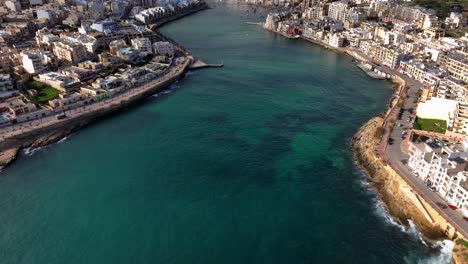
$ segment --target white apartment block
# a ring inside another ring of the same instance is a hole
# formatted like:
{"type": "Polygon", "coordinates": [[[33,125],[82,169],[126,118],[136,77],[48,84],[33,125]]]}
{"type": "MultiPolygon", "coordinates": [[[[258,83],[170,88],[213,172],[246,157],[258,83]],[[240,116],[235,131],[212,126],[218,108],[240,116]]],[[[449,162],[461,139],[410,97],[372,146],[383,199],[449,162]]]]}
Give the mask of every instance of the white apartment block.
{"type": "Polygon", "coordinates": [[[329,39],[329,45],[336,48],[341,47],[345,46],[344,45],[345,38],[339,34],[333,34],[329,39]]]}
{"type": "Polygon", "coordinates": [[[456,51],[452,51],[440,56],[439,57],[438,63],[444,68],[453,76],[467,83],[468,83],[468,53],[465,53],[456,51]]]}
{"type": "Polygon", "coordinates": [[[136,15],[135,14],[135,19],[145,24],[149,24],[157,22],[157,20],[165,16],[166,10],[162,7],[154,7],[142,11],[136,15]]]}
{"type": "Polygon", "coordinates": [[[443,77],[447,75],[446,72],[433,63],[425,63],[421,61],[417,60],[412,60],[408,61],[401,61],[399,71],[404,74],[426,85],[436,85],[440,82],[443,77]]]}
{"type": "Polygon", "coordinates": [[[438,192],[441,196],[445,198],[449,204],[453,205],[460,209],[465,216],[468,216],[468,167],[466,166],[468,162],[468,142],[465,141],[463,144],[431,142],[411,143],[409,148],[410,156],[408,165],[413,171],[415,177],[419,177],[427,183],[433,190],[438,192]]]}
{"type": "Polygon", "coordinates": [[[154,42],[153,45],[154,53],[160,55],[166,55],[173,56],[174,54],[174,47],[172,43],[168,42],[154,42]]]}
{"type": "Polygon", "coordinates": [[[22,54],[21,52],[22,62],[23,67],[28,73],[32,74],[36,74],[42,72],[44,69],[43,60],[42,62],[41,53],[24,52],[22,54]]]}
{"type": "Polygon", "coordinates": [[[339,1],[340,2],[333,2],[329,4],[328,15],[330,17],[338,21],[344,22],[347,18],[349,7],[347,2],[343,2],[339,1]]]}
{"type": "Polygon", "coordinates": [[[80,44],[76,44],[60,42],[57,42],[54,47],[53,51],[55,56],[60,60],[68,61],[74,64],[82,61],[86,60],[87,56],[86,50],[84,46],[80,44]]]}
{"type": "Polygon", "coordinates": [[[131,40],[132,46],[135,49],[141,52],[152,53],[153,53],[152,43],[151,42],[149,38],[136,38],[131,40]]]}

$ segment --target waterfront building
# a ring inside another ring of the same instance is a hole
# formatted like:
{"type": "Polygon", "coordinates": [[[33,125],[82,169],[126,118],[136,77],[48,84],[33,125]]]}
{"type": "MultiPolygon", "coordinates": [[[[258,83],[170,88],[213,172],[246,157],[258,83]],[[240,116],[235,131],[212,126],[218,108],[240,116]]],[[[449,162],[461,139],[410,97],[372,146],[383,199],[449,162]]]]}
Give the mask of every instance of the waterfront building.
{"type": "Polygon", "coordinates": [[[433,85],[437,85],[440,81],[443,78],[448,74],[433,62],[424,62],[420,60],[410,60],[408,61],[401,61],[400,63],[399,72],[408,76],[428,86],[433,85]]]}
{"type": "Polygon", "coordinates": [[[12,98],[0,104],[0,109],[2,109],[2,113],[3,112],[7,111],[9,115],[11,115],[13,118],[20,115],[36,111],[37,109],[36,105],[29,103],[24,102],[22,99],[16,98],[12,98]]]}
{"type": "Polygon", "coordinates": [[[59,98],[55,99],[49,101],[49,104],[54,110],[59,111],[64,111],[66,110],[75,108],[92,103],[95,99],[91,97],[87,97],[86,95],[76,92],[69,94],[63,94],[59,95],[59,98]]]}
{"type": "Polygon", "coordinates": [[[142,11],[136,15],[135,14],[135,19],[145,24],[151,24],[156,22],[160,19],[166,16],[166,11],[163,7],[157,6],[159,7],[155,7],[148,9],[142,11]]]}
{"type": "Polygon", "coordinates": [[[414,175],[422,179],[435,191],[439,192],[441,196],[445,198],[449,204],[453,205],[460,209],[465,216],[468,215],[468,167],[466,166],[468,162],[467,142],[459,143],[450,143],[431,141],[416,143],[410,142],[409,151],[410,156],[408,165],[413,171],[414,175]]]}
{"type": "Polygon", "coordinates": [[[152,53],[153,53],[153,49],[151,41],[147,38],[136,38],[131,40],[132,46],[135,49],[141,52],[152,53]]]}
{"type": "Polygon", "coordinates": [[[101,78],[98,79],[94,82],[92,84],[93,87],[108,91],[109,90],[115,89],[120,87],[124,85],[124,82],[123,77],[122,79],[120,75],[110,75],[112,76],[107,76],[107,77],[103,79],[101,78]]]}
{"type": "Polygon", "coordinates": [[[168,42],[155,42],[154,44],[153,42],[153,47],[154,53],[158,55],[162,55],[173,56],[174,54],[174,46],[172,43],[168,42]]]}
{"type": "Polygon", "coordinates": [[[340,34],[333,34],[329,39],[329,45],[336,48],[341,47],[345,46],[344,45],[345,38],[340,34]]]}
{"type": "Polygon", "coordinates": [[[57,72],[47,72],[49,73],[39,74],[38,77],[37,77],[39,81],[51,86],[52,87],[59,90],[63,92],[69,92],[70,90],[74,89],[79,82],[71,77],[57,72]]]}
{"type": "Polygon", "coordinates": [[[405,58],[405,55],[400,52],[395,46],[384,45],[370,41],[360,43],[360,49],[368,54],[372,59],[389,67],[395,69],[399,66],[401,61],[405,58]],[[361,47],[362,44],[362,49],[361,47]]]}
{"type": "Polygon", "coordinates": [[[278,29],[278,24],[281,20],[281,17],[277,14],[271,14],[271,13],[267,15],[266,21],[263,26],[264,26],[264,28],[275,31],[278,29]]]}

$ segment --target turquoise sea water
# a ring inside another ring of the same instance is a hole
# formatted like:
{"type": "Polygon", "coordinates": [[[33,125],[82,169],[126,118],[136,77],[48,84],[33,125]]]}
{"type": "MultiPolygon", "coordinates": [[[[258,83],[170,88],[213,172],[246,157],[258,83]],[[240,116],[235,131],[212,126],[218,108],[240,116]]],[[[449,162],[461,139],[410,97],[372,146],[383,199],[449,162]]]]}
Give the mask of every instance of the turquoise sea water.
{"type": "Polygon", "coordinates": [[[302,41],[289,40],[244,23],[249,20],[258,21],[265,11],[261,9],[255,16],[250,8],[216,3],[215,8],[180,20],[164,27],[162,31],[208,62],[224,62],[226,68],[201,70],[191,73],[172,88],[171,94],[163,94],[150,98],[139,105],[100,121],[78,132],[65,141],[21,157],[14,165],[0,174],[0,263],[312,263],[446,263],[439,250],[424,246],[414,229],[405,230],[389,221],[375,196],[362,182],[362,174],[353,163],[348,141],[362,123],[384,109],[392,92],[390,83],[371,80],[345,57],[302,41]]]}

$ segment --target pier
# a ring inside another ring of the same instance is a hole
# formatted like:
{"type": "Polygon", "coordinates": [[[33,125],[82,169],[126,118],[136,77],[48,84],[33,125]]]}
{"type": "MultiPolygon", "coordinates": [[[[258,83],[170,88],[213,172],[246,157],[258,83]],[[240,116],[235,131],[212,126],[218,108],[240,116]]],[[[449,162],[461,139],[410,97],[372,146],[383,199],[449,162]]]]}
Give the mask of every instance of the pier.
{"type": "Polygon", "coordinates": [[[190,69],[195,69],[208,68],[212,67],[219,68],[224,67],[224,65],[223,63],[217,64],[209,64],[199,59],[195,59],[194,61],[189,68],[190,69]]]}
{"type": "Polygon", "coordinates": [[[263,26],[263,23],[261,22],[244,22],[249,25],[254,25],[263,26]]]}

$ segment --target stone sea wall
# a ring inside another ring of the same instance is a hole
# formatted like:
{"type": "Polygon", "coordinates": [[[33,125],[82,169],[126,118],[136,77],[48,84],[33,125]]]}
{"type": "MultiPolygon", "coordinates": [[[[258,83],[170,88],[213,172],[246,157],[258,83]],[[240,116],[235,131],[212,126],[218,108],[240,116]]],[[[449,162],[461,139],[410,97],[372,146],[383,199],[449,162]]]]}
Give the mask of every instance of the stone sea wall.
{"type": "Polygon", "coordinates": [[[385,202],[390,213],[404,224],[410,218],[418,227],[421,232],[429,239],[439,239],[446,238],[453,239],[462,237],[446,220],[423,199],[418,195],[412,189],[402,177],[394,170],[380,159],[375,150],[378,140],[375,136],[377,128],[382,127],[383,122],[383,118],[375,117],[362,126],[360,130],[354,136],[352,142],[352,148],[354,149],[356,158],[361,166],[367,171],[369,180],[378,192],[383,201],[385,202]]]}
{"type": "MultiPolygon", "coordinates": [[[[413,191],[410,185],[394,170],[380,159],[375,148],[379,141],[375,136],[377,131],[383,124],[383,119],[379,117],[375,117],[362,126],[353,138],[351,143],[355,156],[359,163],[368,173],[368,180],[378,193],[380,197],[386,205],[388,211],[398,221],[403,224],[407,224],[408,220],[412,221],[426,238],[433,240],[450,239],[453,241],[464,237],[459,233],[435,210],[421,197],[413,191]]],[[[457,258],[454,254],[454,263],[467,263],[457,258]]]]}
{"type": "Polygon", "coordinates": [[[32,148],[32,149],[44,146],[57,142],[67,136],[92,122],[117,111],[125,108],[147,97],[152,94],[162,91],[170,87],[171,85],[184,76],[191,63],[191,58],[189,58],[182,71],[172,77],[164,82],[136,95],[129,100],[121,103],[110,104],[106,107],[92,112],[86,113],[76,117],[64,119],[63,121],[46,127],[36,129],[32,131],[13,138],[8,138],[1,142],[0,143],[0,169],[2,169],[14,161],[19,150],[23,148],[32,148]]]}

